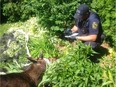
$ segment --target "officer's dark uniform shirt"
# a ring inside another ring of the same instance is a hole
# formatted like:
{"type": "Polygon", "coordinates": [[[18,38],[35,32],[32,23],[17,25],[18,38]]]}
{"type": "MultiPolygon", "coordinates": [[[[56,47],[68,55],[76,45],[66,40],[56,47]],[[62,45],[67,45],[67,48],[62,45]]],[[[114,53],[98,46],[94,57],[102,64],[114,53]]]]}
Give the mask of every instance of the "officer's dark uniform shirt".
{"type": "Polygon", "coordinates": [[[97,38],[95,42],[96,42],[100,43],[101,39],[101,34],[102,36],[103,32],[100,19],[98,15],[96,13],[92,12],[90,12],[90,14],[89,18],[85,21],[81,22],[77,20],[79,19],[75,19],[76,25],[78,28],[78,32],[80,36],[83,35],[90,35],[94,34],[97,35],[97,38]]]}

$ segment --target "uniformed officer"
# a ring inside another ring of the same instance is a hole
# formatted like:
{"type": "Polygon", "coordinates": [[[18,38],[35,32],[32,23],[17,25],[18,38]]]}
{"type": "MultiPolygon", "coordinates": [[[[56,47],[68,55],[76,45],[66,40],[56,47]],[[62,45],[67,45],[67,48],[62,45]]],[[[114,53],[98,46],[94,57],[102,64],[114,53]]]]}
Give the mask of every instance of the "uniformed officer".
{"type": "Polygon", "coordinates": [[[90,11],[89,7],[87,5],[83,4],[78,7],[74,16],[75,22],[75,24],[71,30],[73,33],[76,32],[80,33],[79,34],[79,36],[76,36],[75,39],[80,40],[86,44],[87,45],[91,45],[93,49],[100,45],[101,45],[102,41],[103,43],[102,39],[104,38],[101,22],[99,16],[94,12],[90,11]]]}

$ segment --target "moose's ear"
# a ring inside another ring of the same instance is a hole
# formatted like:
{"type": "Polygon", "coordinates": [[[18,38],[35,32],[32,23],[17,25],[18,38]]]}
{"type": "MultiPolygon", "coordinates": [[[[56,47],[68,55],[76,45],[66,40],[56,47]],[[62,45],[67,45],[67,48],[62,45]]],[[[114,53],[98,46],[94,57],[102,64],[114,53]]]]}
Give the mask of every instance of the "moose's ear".
{"type": "Polygon", "coordinates": [[[43,51],[42,51],[39,56],[40,59],[43,59],[43,51]]]}
{"type": "Polygon", "coordinates": [[[28,57],[27,59],[34,63],[37,63],[37,60],[33,59],[32,57],[28,57]]]}

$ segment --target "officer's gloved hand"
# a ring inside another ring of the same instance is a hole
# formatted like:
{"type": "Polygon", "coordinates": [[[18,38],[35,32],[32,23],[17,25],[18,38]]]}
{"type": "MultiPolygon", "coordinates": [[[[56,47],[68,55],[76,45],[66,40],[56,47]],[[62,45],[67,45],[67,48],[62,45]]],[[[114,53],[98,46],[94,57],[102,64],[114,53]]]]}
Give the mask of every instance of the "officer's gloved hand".
{"type": "Polygon", "coordinates": [[[73,33],[72,35],[68,35],[64,37],[71,40],[76,40],[76,38],[78,35],[78,33],[73,33]]]}
{"type": "Polygon", "coordinates": [[[70,40],[76,40],[76,36],[70,36],[72,35],[68,36],[66,36],[64,37],[70,40]]]}
{"type": "Polygon", "coordinates": [[[71,29],[69,28],[65,30],[64,33],[65,37],[67,35],[71,35],[72,33],[71,29]]]}
{"type": "Polygon", "coordinates": [[[70,39],[72,40],[76,40],[76,36],[71,36],[70,39]]]}
{"type": "Polygon", "coordinates": [[[69,40],[76,40],[76,38],[79,34],[76,32],[72,32],[70,28],[69,28],[65,30],[64,33],[64,37],[69,40]]]}

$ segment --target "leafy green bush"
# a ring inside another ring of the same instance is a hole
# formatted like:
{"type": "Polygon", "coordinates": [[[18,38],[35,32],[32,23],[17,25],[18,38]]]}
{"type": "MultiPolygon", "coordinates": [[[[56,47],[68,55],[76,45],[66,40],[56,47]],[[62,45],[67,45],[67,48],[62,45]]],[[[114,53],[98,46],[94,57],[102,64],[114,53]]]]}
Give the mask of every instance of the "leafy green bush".
{"type": "Polygon", "coordinates": [[[40,0],[39,7],[38,12],[39,10],[40,23],[44,26],[53,31],[57,31],[62,30],[62,29],[67,27],[68,25],[68,28],[71,24],[71,22],[73,18],[73,14],[76,8],[77,5],[78,7],[78,1],[72,0],[73,1],[69,1],[65,0],[67,1],[63,1],[53,0],[55,1],[49,0],[42,0],[41,2],[40,0]]]}
{"type": "Polygon", "coordinates": [[[95,1],[97,0],[93,0],[92,4],[91,2],[91,6],[97,13],[98,11],[99,16],[100,15],[102,21],[104,32],[105,30],[106,36],[106,41],[111,45],[115,46],[115,44],[116,38],[115,40],[116,34],[115,35],[116,30],[115,25],[116,25],[115,18],[116,18],[115,11],[115,4],[114,0],[108,0],[106,3],[106,0],[101,0],[103,1],[99,0],[95,1]]]}
{"type": "Polygon", "coordinates": [[[39,86],[43,85],[42,84],[46,85],[44,84],[51,85],[53,87],[100,87],[100,86],[102,82],[101,78],[102,72],[100,68],[97,64],[94,64],[87,58],[90,57],[86,55],[94,53],[93,52],[93,51],[90,46],[85,46],[84,44],[80,43],[78,43],[78,46],[74,47],[70,47],[70,50],[68,55],[62,56],[64,58],[60,58],[60,59],[56,61],[58,62],[51,64],[53,65],[50,65],[46,71],[42,81],[39,86]]]}
{"type": "MultiPolygon", "coordinates": [[[[37,12],[37,8],[36,10],[35,8],[38,3],[36,0],[21,0],[11,1],[13,0],[9,1],[2,0],[2,6],[1,11],[2,9],[2,15],[6,17],[7,21],[15,22],[16,21],[22,20],[23,21],[29,19],[29,18],[34,16],[35,17],[37,12]]],[[[3,18],[2,20],[4,20],[3,18]]]]}

